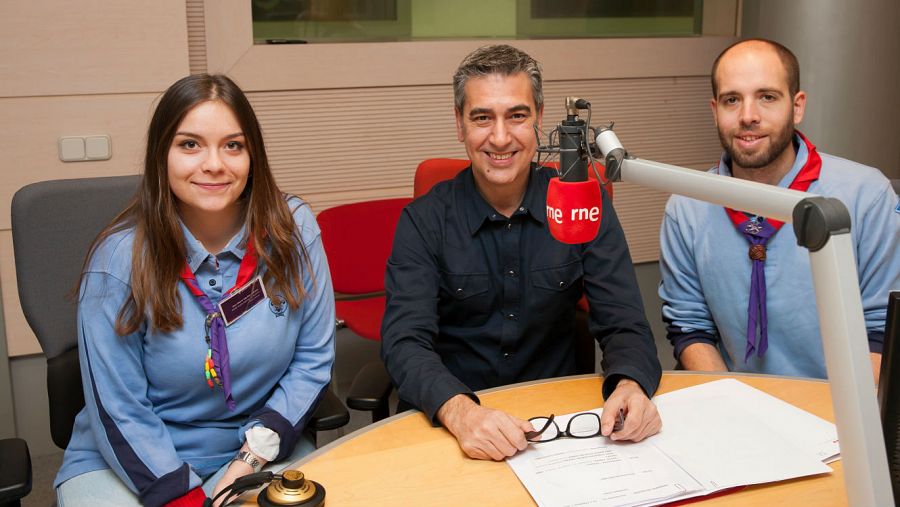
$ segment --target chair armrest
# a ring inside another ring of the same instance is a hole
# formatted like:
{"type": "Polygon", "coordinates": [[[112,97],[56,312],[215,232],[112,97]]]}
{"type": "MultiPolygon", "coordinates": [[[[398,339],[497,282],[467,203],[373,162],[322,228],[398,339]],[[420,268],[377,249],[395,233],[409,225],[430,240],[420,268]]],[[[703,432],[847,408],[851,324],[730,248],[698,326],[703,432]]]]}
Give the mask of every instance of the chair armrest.
{"type": "Polygon", "coordinates": [[[348,392],[347,399],[347,406],[355,410],[370,411],[375,411],[381,408],[386,408],[393,386],[390,378],[382,361],[373,361],[364,365],[356,375],[348,392]]]}
{"type": "Polygon", "coordinates": [[[32,486],[32,470],[29,450],[24,439],[17,438],[0,439],[0,504],[16,502],[30,493],[32,486]]]}
{"type": "Polygon", "coordinates": [[[348,410],[337,396],[333,392],[330,386],[329,386],[311,418],[308,423],[307,428],[314,432],[330,430],[336,429],[344,426],[349,423],[350,415],[348,410]]]}

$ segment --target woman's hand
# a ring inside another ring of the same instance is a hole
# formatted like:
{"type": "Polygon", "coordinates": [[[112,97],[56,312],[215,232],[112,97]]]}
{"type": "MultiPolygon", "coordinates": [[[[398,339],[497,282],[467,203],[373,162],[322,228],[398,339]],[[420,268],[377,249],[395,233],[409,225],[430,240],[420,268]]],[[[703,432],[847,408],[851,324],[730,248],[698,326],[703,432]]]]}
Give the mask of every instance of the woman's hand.
{"type": "MultiPolygon", "coordinates": [[[[212,496],[213,499],[223,490],[230,485],[237,479],[246,475],[253,473],[253,469],[250,464],[240,460],[234,460],[229,465],[226,471],[215,486],[212,496]]],[[[213,503],[213,507],[220,507],[223,503],[223,499],[228,495],[225,495],[213,503]]],[[[264,467],[267,462],[265,459],[257,457],[264,467]]],[[[246,442],[240,451],[249,451],[246,442]]]]}

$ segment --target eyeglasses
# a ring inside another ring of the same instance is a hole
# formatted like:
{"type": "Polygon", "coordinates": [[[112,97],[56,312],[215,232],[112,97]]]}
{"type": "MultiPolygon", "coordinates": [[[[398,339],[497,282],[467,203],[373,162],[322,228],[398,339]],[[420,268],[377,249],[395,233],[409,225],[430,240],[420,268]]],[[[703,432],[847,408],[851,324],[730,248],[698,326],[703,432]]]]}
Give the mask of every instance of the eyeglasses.
{"type": "Polygon", "coordinates": [[[588,412],[577,414],[571,417],[564,431],[561,431],[559,427],[554,420],[554,416],[552,413],[549,417],[534,417],[529,420],[534,428],[540,428],[539,430],[531,431],[525,433],[526,440],[535,443],[540,443],[552,441],[561,438],[589,438],[597,436],[601,434],[600,416],[594,413],[588,412]]]}

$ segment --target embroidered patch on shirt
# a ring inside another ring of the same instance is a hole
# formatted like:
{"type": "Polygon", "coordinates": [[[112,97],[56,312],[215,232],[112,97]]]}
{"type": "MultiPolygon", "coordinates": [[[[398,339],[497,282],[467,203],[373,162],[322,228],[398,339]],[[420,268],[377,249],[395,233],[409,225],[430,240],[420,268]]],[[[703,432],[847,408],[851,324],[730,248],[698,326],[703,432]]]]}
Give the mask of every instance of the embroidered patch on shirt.
{"type": "Polygon", "coordinates": [[[898,203],[894,210],[896,213],[900,213],[900,201],[898,201],[898,203]]]}
{"type": "Polygon", "coordinates": [[[269,304],[270,309],[273,314],[277,317],[283,317],[285,314],[287,306],[286,300],[280,295],[274,295],[270,297],[269,304]]]}

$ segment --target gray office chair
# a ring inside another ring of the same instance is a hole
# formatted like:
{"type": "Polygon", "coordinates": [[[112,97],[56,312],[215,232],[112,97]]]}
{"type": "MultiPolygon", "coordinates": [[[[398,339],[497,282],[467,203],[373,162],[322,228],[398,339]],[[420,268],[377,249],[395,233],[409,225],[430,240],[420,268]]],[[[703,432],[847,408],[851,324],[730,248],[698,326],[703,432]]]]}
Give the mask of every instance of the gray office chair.
{"type": "MultiPolygon", "coordinates": [[[[126,205],[138,186],[139,175],[46,181],[28,185],[17,191],[12,200],[12,229],[19,297],[26,320],[36,335],[47,359],[47,385],[49,400],[51,435],[55,445],[64,449],[69,442],[75,417],[84,405],[77,347],[76,307],[70,293],[77,283],[88,248],[95,237],[126,205]]],[[[349,422],[349,412],[329,388],[308,425],[313,432],[340,428],[349,422]]]]}
{"type": "Polygon", "coordinates": [[[25,440],[18,438],[8,438],[0,440],[0,507],[19,507],[21,504],[20,500],[30,493],[32,486],[32,478],[30,456],[25,440]]]}

